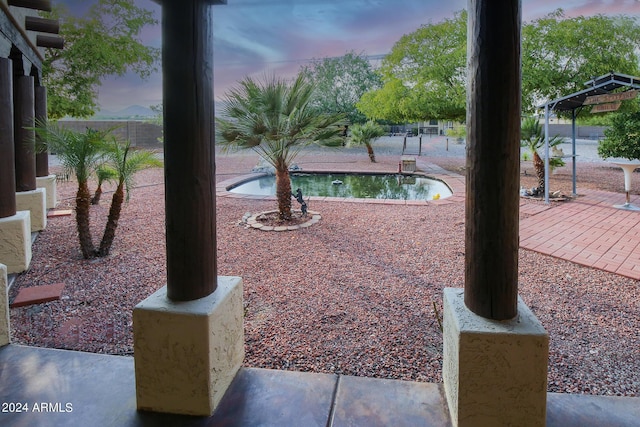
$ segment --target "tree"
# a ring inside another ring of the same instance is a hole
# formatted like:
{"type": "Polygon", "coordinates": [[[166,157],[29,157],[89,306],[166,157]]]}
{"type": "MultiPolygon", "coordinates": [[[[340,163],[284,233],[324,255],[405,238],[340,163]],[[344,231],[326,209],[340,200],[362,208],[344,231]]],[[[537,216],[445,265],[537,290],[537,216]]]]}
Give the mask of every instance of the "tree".
{"type": "Polygon", "coordinates": [[[394,46],[390,54],[384,58],[380,71],[384,85],[381,89],[365,93],[358,105],[358,109],[371,119],[382,119],[396,122],[425,120],[431,118],[458,120],[464,119],[466,106],[466,38],[467,16],[466,10],[455,13],[453,18],[434,24],[424,25],[414,32],[403,36],[394,46]]]}
{"type": "MultiPolygon", "coordinates": [[[[545,136],[541,125],[538,119],[534,117],[528,117],[523,120],[521,127],[521,146],[529,149],[532,154],[535,173],[538,178],[538,185],[537,192],[544,192],[545,182],[545,166],[544,161],[537,151],[545,145],[545,136]]],[[[549,147],[555,147],[563,141],[559,136],[554,136],[549,139],[549,147]]],[[[550,158],[550,166],[557,167],[564,165],[564,161],[559,158],[550,158]]]]}
{"type": "Polygon", "coordinates": [[[87,128],[84,133],[75,132],[61,127],[56,124],[50,122],[46,124],[37,123],[36,132],[46,144],[44,148],[56,153],[66,171],[74,175],[78,183],[78,189],[76,195],[76,222],[81,251],[84,258],[88,259],[94,257],[96,252],[91,236],[89,214],[91,196],[88,185],[89,178],[97,166],[103,159],[106,139],[111,130],[99,131],[87,128]]]}
{"type": "Polygon", "coordinates": [[[55,119],[66,116],[81,117],[88,117],[93,115],[97,106],[97,90],[105,76],[114,75],[122,75],[131,70],[142,78],[146,78],[155,70],[154,65],[159,57],[159,50],[142,44],[138,37],[144,26],[157,23],[151,12],[136,6],[134,0],[99,0],[91,6],[86,16],[81,18],[74,17],[63,7],[56,6],[51,14],[53,18],[59,19],[61,23],[60,34],[65,38],[65,46],[63,50],[46,49],[43,65],[43,80],[48,89],[48,117],[55,119]]]}
{"type": "Polygon", "coordinates": [[[375,157],[371,141],[382,136],[386,133],[384,129],[373,121],[368,121],[364,124],[357,124],[352,127],[350,143],[355,144],[365,145],[371,162],[376,162],[375,157]]]}
{"type": "Polygon", "coordinates": [[[113,195],[107,221],[101,242],[96,256],[103,257],[108,255],[114,239],[123,204],[125,197],[125,189],[128,201],[130,190],[134,183],[133,178],[136,173],[146,168],[162,166],[162,162],[156,158],[154,153],[147,151],[132,151],[130,140],[122,144],[113,138],[106,151],[106,156],[112,169],[116,171],[118,185],[113,195]]]}
{"type": "Polygon", "coordinates": [[[309,104],[320,112],[327,113],[343,113],[351,123],[362,123],[367,120],[362,113],[356,108],[356,104],[365,92],[379,88],[381,84],[379,75],[374,72],[365,54],[350,52],[341,57],[317,59],[312,61],[310,65],[301,67],[301,72],[307,79],[316,85],[316,89],[309,104]]]}
{"type": "Polygon", "coordinates": [[[289,84],[284,80],[274,76],[263,81],[256,81],[249,77],[241,81],[239,85],[228,92],[221,113],[222,118],[216,118],[216,130],[217,140],[227,148],[252,149],[276,169],[276,193],[280,220],[291,220],[291,184],[289,176],[289,166],[302,147],[311,143],[328,144],[341,144],[339,121],[343,119],[343,114],[322,114],[311,108],[310,103],[315,86],[300,73],[293,83],[289,84]]]}
{"type": "Polygon", "coordinates": [[[640,44],[640,28],[634,18],[627,16],[610,17],[602,15],[586,17],[565,18],[562,8],[548,15],[524,25],[522,31],[522,93],[523,110],[531,112],[544,101],[558,98],[585,89],[584,82],[613,71],[638,76],[640,58],[637,49],[640,44]]]}
{"type": "MultiPolygon", "coordinates": [[[[523,111],[532,112],[545,100],[554,99],[584,89],[584,82],[612,71],[638,76],[640,60],[640,27],[634,18],[627,16],[610,17],[602,15],[568,18],[559,9],[547,16],[523,25],[522,32],[522,99],[523,111]]],[[[414,32],[404,36],[396,43],[380,69],[384,85],[381,89],[365,93],[357,106],[370,119],[399,122],[435,119],[464,120],[466,105],[466,11],[459,11],[451,19],[423,26],[414,32]]]]}
{"type": "Polygon", "coordinates": [[[598,154],[603,158],[625,158],[631,160],[640,159],[640,111],[633,111],[631,112],[626,112],[613,115],[612,120],[611,127],[605,130],[605,138],[600,141],[598,147],[598,154]]]}
{"type": "Polygon", "coordinates": [[[100,201],[103,190],[102,189],[102,184],[105,182],[111,182],[117,178],[117,171],[111,167],[107,165],[99,165],[95,171],[98,184],[93,196],[91,199],[91,205],[99,205],[100,201]]]}

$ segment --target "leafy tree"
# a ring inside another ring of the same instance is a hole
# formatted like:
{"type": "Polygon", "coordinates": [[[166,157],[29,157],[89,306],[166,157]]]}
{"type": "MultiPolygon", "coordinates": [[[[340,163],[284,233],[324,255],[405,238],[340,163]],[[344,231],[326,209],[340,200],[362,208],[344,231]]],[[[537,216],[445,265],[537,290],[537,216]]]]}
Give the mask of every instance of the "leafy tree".
{"type": "MultiPolygon", "coordinates": [[[[533,112],[544,100],[557,98],[584,89],[584,82],[612,71],[633,75],[639,75],[640,53],[637,48],[640,43],[640,28],[635,18],[627,16],[610,17],[602,15],[568,18],[559,9],[547,16],[523,25],[522,34],[522,96],[523,110],[533,112]]],[[[404,36],[395,45],[380,69],[384,85],[381,89],[365,93],[357,106],[367,117],[378,120],[384,119],[398,122],[423,120],[427,118],[446,119],[462,121],[465,117],[466,71],[466,11],[456,12],[453,19],[423,26],[414,32],[404,36]]]]}
{"type": "Polygon", "coordinates": [[[365,145],[371,162],[376,162],[374,151],[371,142],[377,138],[381,137],[386,133],[384,129],[373,121],[368,121],[364,124],[357,124],[352,127],[350,143],[355,144],[365,145]]]}
{"type": "Polygon", "coordinates": [[[536,106],[547,100],[555,99],[571,93],[585,89],[584,82],[613,71],[637,76],[639,69],[639,57],[637,47],[640,43],[640,27],[634,18],[627,16],[610,17],[602,15],[584,17],[566,18],[561,8],[550,14],[523,26],[522,33],[522,78],[523,110],[532,112],[536,106]]]}
{"type": "Polygon", "coordinates": [[[248,76],[227,93],[221,116],[226,118],[216,118],[216,125],[217,140],[227,148],[252,149],[276,169],[276,193],[280,220],[287,220],[291,219],[291,184],[289,174],[289,166],[302,147],[311,143],[330,144],[343,141],[339,136],[341,130],[337,123],[344,118],[339,114],[321,114],[311,108],[310,103],[315,87],[301,72],[293,83],[289,84],[284,80],[274,76],[263,81],[256,81],[248,76]]]}
{"type": "Polygon", "coordinates": [[[159,50],[142,44],[138,37],[144,26],[157,23],[151,12],[136,6],[134,0],[99,0],[96,4],[92,5],[85,17],[78,18],[71,15],[64,7],[56,6],[51,14],[53,18],[59,19],[61,23],[60,34],[65,38],[65,46],[63,50],[46,49],[43,65],[43,80],[48,89],[48,114],[50,118],[57,119],[65,116],[88,117],[93,115],[97,106],[97,90],[105,76],[114,75],[122,75],[131,70],[142,78],[146,78],[155,70],[154,64],[159,57],[159,50]]]}
{"type": "Polygon", "coordinates": [[[38,123],[35,131],[46,143],[45,148],[57,154],[65,170],[75,176],[78,183],[78,189],[76,195],[76,222],[81,251],[84,258],[88,259],[94,257],[96,252],[91,236],[89,215],[91,196],[88,185],[88,180],[98,164],[102,161],[106,145],[105,140],[111,129],[100,131],[87,128],[84,133],[75,132],[50,122],[46,124],[38,123]]]}
{"type": "MultiPolygon", "coordinates": [[[[535,173],[538,178],[538,191],[543,191],[545,186],[545,166],[544,161],[537,151],[545,145],[545,135],[542,126],[537,118],[533,117],[528,117],[523,120],[521,127],[521,146],[529,149],[532,154],[535,173]]],[[[549,138],[549,146],[553,148],[564,141],[558,136],[554,136],[549,138]]],[[[557,167],[564,165],[564,161],[559,158],[550,158],[550,166],[557,167]]]]}
{"type": "Polygon", "coordinates": [[[133,178],[136,173],[146,168],[162,166],[162,162],[156,158],[154,153],[147,151],[132,151],[130,141],[122,143],[112,139],[106,151],[106,156],[112,169],[116,171],[118,185],[113,195],[107,221],[101,242],[96,255],[102,257],[108,255],[113,242],[125,195],[125,189],[128,200],[130,189],[134,183],[133,178]]]}
{"type": "Polygon", "coordinates": [[[616,157],[630,159],[628,160],[640,159],[640,111],[633,111],[612,115],[611,122],[611,127],[605,130],[605,138],[600,141],[598,147],[598,154],[603,158],[616,157]]]}
{"type": "Polygon", "coordinates": [[[362,123],[367,120],[362,113],[356,108],[356,104],[365,92],[379,88],[381,84],[380,78],[372,68],[365,54],[357,54],[352,51],[343,56],[335,58],[325,58],[318,60],[313,60],[311,65],[301,67],[301,73],[317,86],[309,105],[324,113],[343,113],[351,123],[362,123]]]}
{"type": "Polygon", "coordinates": [[[465,118],[466,100],[466,38],[467,16],[466,10],[455,13],[453,18],[434,24],[424,25],[414,32],[403,36],[394,46],[390,54],[384,58],[380,71],[384,85],[381,89],[365,93],[357,106],[368,118],[390,120],[395,122],[424,120],[430,118],[461,120],[465,118]]]}

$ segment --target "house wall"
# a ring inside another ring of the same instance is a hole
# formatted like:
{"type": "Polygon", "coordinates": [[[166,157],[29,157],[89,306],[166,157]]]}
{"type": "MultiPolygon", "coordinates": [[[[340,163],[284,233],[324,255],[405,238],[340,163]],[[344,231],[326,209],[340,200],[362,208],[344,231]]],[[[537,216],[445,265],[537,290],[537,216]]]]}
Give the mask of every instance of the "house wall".
{"type": "Polygon", "coordinates": [[[79,120],[75,121],[71,120],[58,121],[59,125],[75,131],[84,132],[88,127],[99,131],[114,128],[112,132],[117,138],[125,140],[130,140],[133,147],[152,149],[161,149],[162,145],[158,140],[162,135],[162,127],[158,125],[141,121],[119,121],[79,120]]]}

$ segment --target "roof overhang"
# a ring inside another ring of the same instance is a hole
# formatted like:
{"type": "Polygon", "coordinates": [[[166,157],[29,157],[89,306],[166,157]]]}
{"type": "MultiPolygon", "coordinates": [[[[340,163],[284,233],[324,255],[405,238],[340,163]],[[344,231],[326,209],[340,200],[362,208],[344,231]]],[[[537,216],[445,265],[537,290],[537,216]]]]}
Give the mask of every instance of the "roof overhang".
{"type": "Polygon", "coordinates": [[[546,103],[539,106],[539,108],[544,108],[548,106],[549,110],[560,111],[569,111],[582,107],[586,97],[607,94],[615,91],[618,89],[625,87],[629,89],[640,89],[640,78],[623,74],[614,73],[610,73],[585,82],[586,89],[546,103]]]}

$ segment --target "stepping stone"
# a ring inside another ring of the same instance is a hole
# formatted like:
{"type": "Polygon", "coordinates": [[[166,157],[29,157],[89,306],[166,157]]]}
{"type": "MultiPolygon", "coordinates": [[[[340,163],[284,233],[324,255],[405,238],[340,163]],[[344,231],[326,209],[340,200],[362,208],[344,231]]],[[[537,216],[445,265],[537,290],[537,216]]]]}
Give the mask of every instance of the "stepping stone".
{"type": "Polygon", "coordinates": [[[52,210],[47,213],[47,217],[50,218],[65,216],[69,216],[72,214],[72,210],[52,210]]]}
{"type": "Polygon", "coordinates": [[[64,287],[64,283],[55,283],[57,284],[36,286],[20,289],[14,301],[10,305],[11,308],[19,307],[36,304],[52,301],[60,299],[61,294],[64,287]]]}

